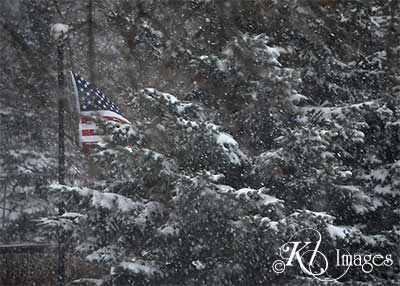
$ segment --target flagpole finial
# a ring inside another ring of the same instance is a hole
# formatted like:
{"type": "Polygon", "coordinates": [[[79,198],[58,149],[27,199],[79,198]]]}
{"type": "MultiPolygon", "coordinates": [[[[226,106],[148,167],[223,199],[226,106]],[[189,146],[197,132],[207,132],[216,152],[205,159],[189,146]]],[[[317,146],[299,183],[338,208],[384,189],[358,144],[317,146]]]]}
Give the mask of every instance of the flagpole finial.
{"type": "Polygon", "coordinates": [[[50,34],[52,38],[57,44],[61,44],[64,41],[68,39],[69,33],[69,26],[61,23],[55,23],[57,24],[53,24],[50,29],[50,34]]]}

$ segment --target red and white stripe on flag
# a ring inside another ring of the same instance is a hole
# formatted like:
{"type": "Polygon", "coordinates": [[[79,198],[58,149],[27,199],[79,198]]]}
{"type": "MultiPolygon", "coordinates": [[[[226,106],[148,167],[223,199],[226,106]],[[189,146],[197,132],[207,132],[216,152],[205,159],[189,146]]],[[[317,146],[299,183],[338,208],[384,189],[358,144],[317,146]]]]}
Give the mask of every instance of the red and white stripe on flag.
{"type": "Polygon", "coordinates": [[[106,110],[101,110],[97,111],[81,111],[80,114],[79,131],[80,143],[84,146],[92,145],[102,141],[104,135],[98,135],[99,128],[95,122],[94,122],[93,118],[97,118],[101,119],[106,122],[109,121],[124,124],[130,124],[129,120],[122,116],[114,112],[106,110]]]}

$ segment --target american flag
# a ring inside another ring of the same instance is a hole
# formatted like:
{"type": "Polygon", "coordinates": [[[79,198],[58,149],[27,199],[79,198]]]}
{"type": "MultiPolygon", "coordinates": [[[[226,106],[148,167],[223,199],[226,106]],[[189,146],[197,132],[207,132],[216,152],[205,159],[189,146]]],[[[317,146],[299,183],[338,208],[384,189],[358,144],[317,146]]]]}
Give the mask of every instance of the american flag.
{"type": "Polygon", "coordinates": [[[111,121],[126,124],[130,123],[129,121],[116,105],[112,102],[98,89],[87,81],[81,78],[78,74],[71,72],[72,79],[77,100],[77,107],[80,115],[79,128],[79,137],[81,145],[85,147],[86,146],[95,144],[101,141],[103,136],[97,133],[98,127],[95,123],[92,118],[100,118],[106,121],[111,121]]]}

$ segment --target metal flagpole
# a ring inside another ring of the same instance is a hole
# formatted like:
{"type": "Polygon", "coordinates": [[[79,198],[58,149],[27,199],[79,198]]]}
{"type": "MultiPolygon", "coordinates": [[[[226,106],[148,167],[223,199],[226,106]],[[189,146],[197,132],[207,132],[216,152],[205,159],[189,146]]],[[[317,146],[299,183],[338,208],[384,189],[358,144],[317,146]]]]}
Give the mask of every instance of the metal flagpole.
{"type": "Polygon", "coordinates": [[[65,106],[64,92],[65,88],[64,63],[64,46],[63,41],[57,45],[57,56],[58,78],[59,93],[58,104],[58,144],[59,142],[58,155],[59,164],[58,166],[59,184],[65,184],[65,145],[64,141],[65,135],[64,116],[65,106]]]}
{"type": "MultiPolygon", "coordinates": [[[[58,143],[58,178],[59,184],[65,184],[65,145],[64,141],[65,137],[64,114],[65,110],[65,100],[64,96],[65,88],[64,61],[64,45],[65,41],[68,37],[68,26],[61,24],[54,24],[51,28],[51,34],[57,46],[57,57],[58,79],[59,94],[58,97],[58,143]]],[[[61,230],[58,243],[58,265],[57,278],[59,286],[65,286],[65,241],[63,232],[61,230]]],[[[61,201],[58,206],[60,217],[65,212],[63,202],[61,201]]]]}

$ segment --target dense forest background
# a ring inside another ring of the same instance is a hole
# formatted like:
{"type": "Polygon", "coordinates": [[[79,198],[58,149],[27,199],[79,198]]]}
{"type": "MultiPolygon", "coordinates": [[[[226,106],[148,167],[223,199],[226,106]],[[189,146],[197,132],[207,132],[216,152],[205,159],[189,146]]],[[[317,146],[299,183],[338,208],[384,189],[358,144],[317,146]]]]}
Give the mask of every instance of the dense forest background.
{"type": "Polygon", "coordinates": [[[278,276],[271,268],[280,247],[295,232],[305,227],[317,228],[323,236],[325,253],[344,247],[351,253],[393,255],[392,267],[380,267],[367,274],[354,267],[340,282],[393,283],[400,280],[400,93],[399,53],[400,49],[400,8],[398,0],[248,0],[238,1],[216,0],[170,1],[152,0],[51,0],[2,0],[0,4],[0,121],[1,243],[53,241],[61,234],[68,242],[68,251],[108,270],[103,277],[84,277],[105,285],[257,285],[318,283],[293,268],[278,276]],[[66,185],[57,185],[57,81],[56,48],[49,35],[50,25],[59,22],[68,24],[71,32],[64,48],[66,69],[72,69],[95,84],[124,111],[133,125],[107,124],[103,127],[113,138],[87,154],[77,145],[77,127],[72,85],[68,83],[66,120],[67,174],[66,185]],[[58,216],[59,201],[64,202],[66,214],[58,216]]]}

